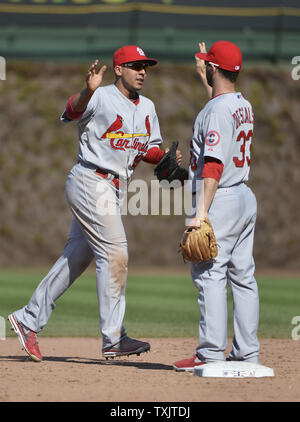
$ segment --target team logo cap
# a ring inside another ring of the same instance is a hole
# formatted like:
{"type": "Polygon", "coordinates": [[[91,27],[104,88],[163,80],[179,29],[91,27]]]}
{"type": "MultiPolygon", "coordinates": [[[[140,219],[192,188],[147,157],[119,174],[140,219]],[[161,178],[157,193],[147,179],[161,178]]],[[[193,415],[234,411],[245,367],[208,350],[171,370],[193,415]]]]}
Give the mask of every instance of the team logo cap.
{"type": "Polygon", "coordinates": [[[208,53],[196,53],[196,57],[212,63],[218,66],[223,69],[234,72],[240,71],[242,64],[242,55],[241,51],[238,46],[231,42],[227,41],[216,41],[211,47],[208,53]]]}
{"type": "Polygon", "coordinates": [[[127,63],[134,62],[138,62],[138,61],[146,63],[150,66],[152,66],[158,63],[158,61],[157,60],[152,58],[148,58],[143,50],[139,47],[135,45],[128,45],[122,47],[115,52],[113,58],[113,67],[127,63]]]}

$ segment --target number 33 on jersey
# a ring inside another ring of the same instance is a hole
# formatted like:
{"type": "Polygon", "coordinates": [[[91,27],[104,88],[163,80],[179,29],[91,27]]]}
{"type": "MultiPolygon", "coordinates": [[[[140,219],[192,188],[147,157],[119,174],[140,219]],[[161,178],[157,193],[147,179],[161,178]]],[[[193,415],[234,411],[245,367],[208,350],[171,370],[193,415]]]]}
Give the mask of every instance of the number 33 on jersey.
{"type": "Polygon", "coordinates": [[[198,115],[195,121],[193,138],[191,142],[190,157],[190,180],[200,179],[204,162],[204,157],[208,156],[213,157],[221,161],[224,165],[224,169],[219,183],[219,187],[228,187],[248,180],[251,159],[250,155],[253,132],[253,112],[251,104],[239,93],[234,92],[220,95],[212,98],[198,115]]]}

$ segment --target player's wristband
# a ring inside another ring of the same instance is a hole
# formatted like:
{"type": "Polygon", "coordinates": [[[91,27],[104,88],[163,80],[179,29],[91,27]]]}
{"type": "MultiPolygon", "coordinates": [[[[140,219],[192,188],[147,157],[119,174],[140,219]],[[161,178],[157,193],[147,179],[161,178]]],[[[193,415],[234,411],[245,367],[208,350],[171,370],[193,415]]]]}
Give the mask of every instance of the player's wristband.
{"type": "Polygon", "coordinates": [[[143,158],[143,162],[144,161],[151,164],[156,164],[160,161],[163,156],[165,152],[162,150],[156,147],[153,147],[149,149],[146,154],[143,158]]]}
{"type": "Polygon", "coordinates": [[[73,99],[76,95],[75,93],[72,97],[70,97],[67,103],[66,108],[66,113],[67,117],[73,120],[78,119],[82,116],[85,110],[81,112],[78,112],[74,110],[72,103],[73,99]]]}

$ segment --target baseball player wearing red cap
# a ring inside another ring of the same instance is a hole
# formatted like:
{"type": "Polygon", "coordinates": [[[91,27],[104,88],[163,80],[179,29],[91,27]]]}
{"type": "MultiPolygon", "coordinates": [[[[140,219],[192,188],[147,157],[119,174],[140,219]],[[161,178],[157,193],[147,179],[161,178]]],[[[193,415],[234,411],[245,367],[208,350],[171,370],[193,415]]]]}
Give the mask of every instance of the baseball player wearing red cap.
{"type": "MultiPolygon", "coordinates": [[[[142,88],[147,75],[147,68],[156,64],[157,60],[148,57],[140,47],[131,45],[122,47],[115,52],[113,62],[116,83],[100,87],[106,67],[104,64],[97,73],[97,60],[90,66],[86,79],[86,88],[71,97],[61,118],[63,122],[77,121],[79,140],[78,163],[72,168],[67,179],[66,188],[67,201],[74,216],[69,236],[62,255],[39,285],[26,306],[9,315],[9,320],[23,347],[32,360],[39,362],[43,359],[37,343],[37,335],[47,323],[55,307],[55,302],[83,272],[94,258],[96,263],[96,281],[99,307],[100,325],[103,340],[102,353],[105,358],[142,353],[150,350],[150,344],[128,337],[123,324],[125,309],[125,293],[128,257],[126,237],[121,217],[123,193],[134,169],[141,160],[154,164],[159,162],[165,152],[160,149],[162,141],[158,119],[153,102],[137,92],[142,88]]],[[[181,162],[181,154],[178,150],[177,159],[181,162]]]]}
{"type": "Polygon", "coordinates": [[[250,153],[253,134],[253,111],[251,105],[240,92],[236,92],[235,83],[242,66],[242,55],[240,49],[233,43],[226,41],[217,41],[206,54],[205,44],[200,43],[200,53],[196,54],[197,72],[202,75],[201,64],[206,69],[203,81],[211,98],[195,120],[193,137],[191,143],[191,158],[189,170],[189,176],[195,196],[195,212],[189,226],[199,226],[204,218],[209,218],[214,231],[218,247],[218,255],[216,259],[202,263],[191,263],[191,273],[192,279],[199,292],[198,302],[201,315],[199,326],[199,343],[192,357],[175,362],[173,366],[176,371],[193,371],[195,367],[211,361],[222,361],[226,359],[224,352],[227,346],[227,285],[229,285],[233,299],[233,321],[234,335],[231,351],[228,359],[259,363],[259,342],[257,336],[259,313],[259,298],[257,285],[254,275],[253,243],[257,209],[256,198],[252,191],[247,185],[250,167],[250,153]]]}

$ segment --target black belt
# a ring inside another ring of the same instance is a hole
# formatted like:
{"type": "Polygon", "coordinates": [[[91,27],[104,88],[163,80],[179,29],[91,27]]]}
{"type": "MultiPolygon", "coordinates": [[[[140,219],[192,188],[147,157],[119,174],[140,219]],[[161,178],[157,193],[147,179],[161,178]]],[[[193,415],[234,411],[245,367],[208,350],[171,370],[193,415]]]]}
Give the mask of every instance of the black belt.
{"type": "Polygon", "coordinates": [[[100,168],[97,168],[95,171],[96,173],[105,179],[107,179],[109,176],[110,175],[114,177],[110,179],[117,189],[121,188],[120,187],[120,181],[118,176],[116,176],[109,172],[100,168]]]}

